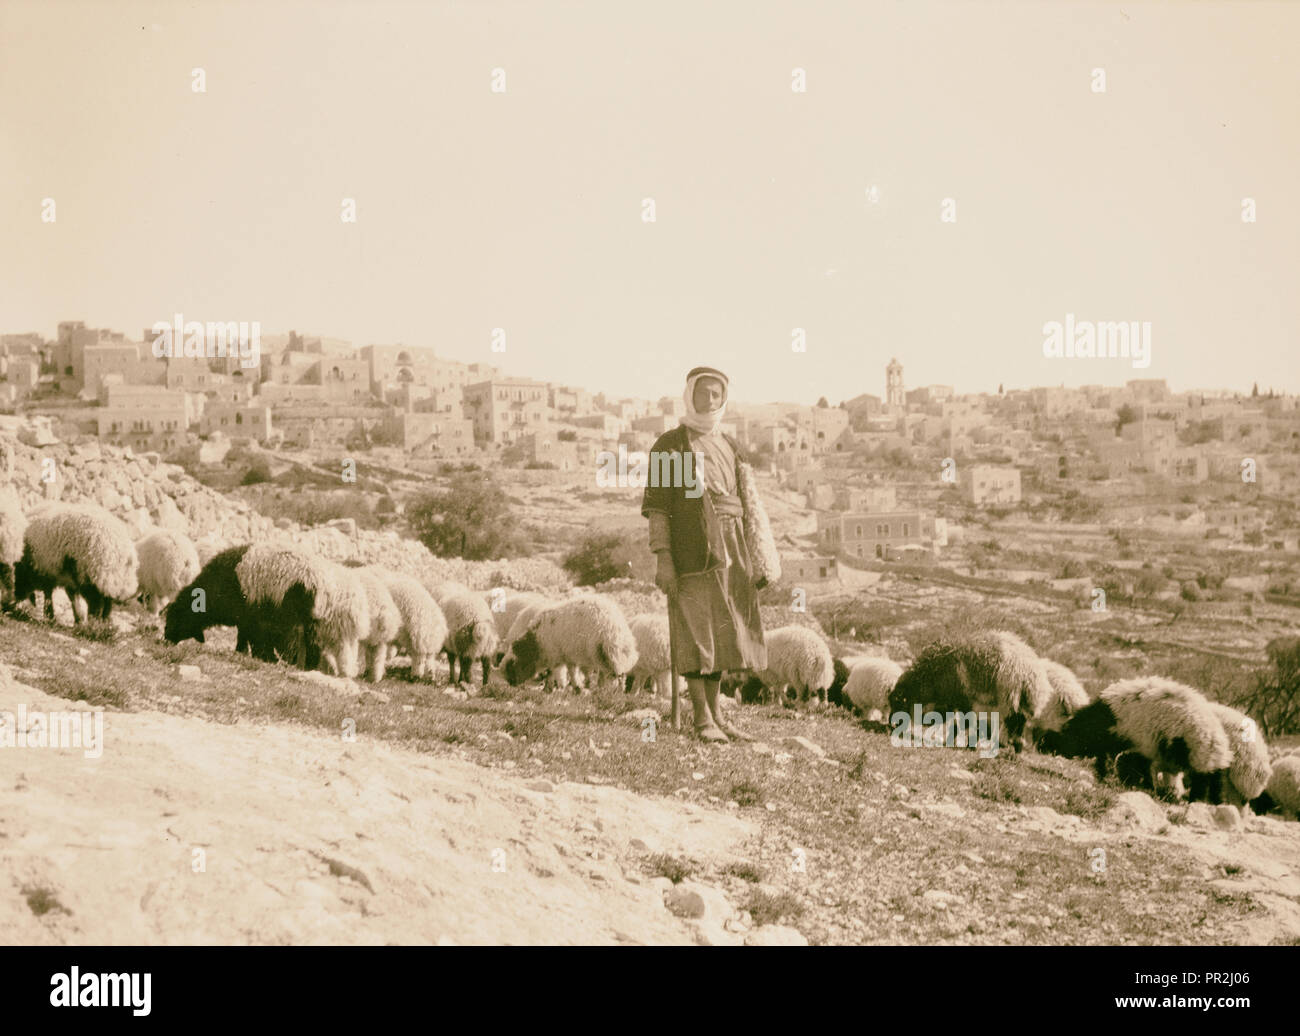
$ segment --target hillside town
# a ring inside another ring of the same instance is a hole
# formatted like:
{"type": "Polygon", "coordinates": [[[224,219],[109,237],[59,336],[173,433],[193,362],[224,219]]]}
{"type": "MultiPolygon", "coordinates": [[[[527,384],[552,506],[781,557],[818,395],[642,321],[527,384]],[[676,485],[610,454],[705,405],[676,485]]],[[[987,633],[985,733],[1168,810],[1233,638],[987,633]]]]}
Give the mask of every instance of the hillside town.
{"type": "MultiPolygon", "coordinates": [[[[880,396],[865,390],[833,404],[732,402],[724,430],[738,439],[757,462],[815,516],[815,535],[786,543],[790,571],[809,584],[839,582],[841,564],[865,561],[932,561],[943,557],[962,515],[1019,511],[1047,499],[1071,502],[1092,513],[1176,497],[1181,507],[1141,517],[1142,526],[1198,535],[1212,548],[1297,553],[1300,530],[1293,508],[1267,504],[1293,498],[1300,486],[1300,418],[1296,396],[1214,390],[1172,392],[1163,379],[1130,379],[1123,386],[1041,387],[965,395],[944,384],[906,388],[903,365],[892,357],[882,373],[860,372],[859,388],[884,384],[880,396]]],[[[230,448],[266,449],[281,455],[331,460],[345,452],[417,477],[449,461],[580,474],[594,471],[601,451],[643,451],[682,418],[683,400],[617,398],[585,388],[512,375],[501,365],[462,362],[424,346],[366,345],[295,333],[263,337],[254,366],[238,355],[157,356],[156,334],[147,328],[136,341],[119,332],[65,320],[51,340],[36,332],[0,335],[0,406],[48,428],[52,440],[87,437],[172,459],[219,465],[230,448]]]]}

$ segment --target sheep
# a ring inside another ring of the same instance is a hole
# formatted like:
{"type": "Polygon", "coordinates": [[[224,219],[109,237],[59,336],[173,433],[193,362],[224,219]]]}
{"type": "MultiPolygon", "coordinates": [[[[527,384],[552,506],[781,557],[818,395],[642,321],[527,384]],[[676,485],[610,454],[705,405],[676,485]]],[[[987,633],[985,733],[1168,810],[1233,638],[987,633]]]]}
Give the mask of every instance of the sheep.
{"type": "Polygon", "coordinates": [[[1276,809],[1292,815],[1300,814],[1300,754],[1291,754],[1273,761],[1271,774],[1264,792],[1251,803],[1253,810],[1258,813],[1268,812],[1276,809]]]}
{"type": "Polygon", "coordinates": [[[910,721],[917,706],[924,712],[964,715],[976,711],[996,713],[1014,751],[1023,750],[1025,727],[1045,709],[1052,695],[1051,685],[1041,659],[1018,637],[1006,631],[985,631],[949,640],[936,641],[922,649],[911,666],[901,674],[889,696],[890,718],[903,712],[910,721]]]}
{"type": "Polygon", "coordinates": [[[395,640],[402,627],[402,616],[388,588],[383,573],[374,568],[363,566],[358,562],[344,562],[346,567],[354,571],[364,590],[370,619],[368,634],[361,638],[361,644],[365,650],[365,669],[371,682],[379,683],[384,677],[390,646],[395,640]]]}
{"type": "Polygon", "coordinates": [[[499,642],[505,639],[517,615],[530,605],[547,602],[543,594],[530,591],[520,591],[509,588],[497,588],[483,591],[482,595],[492,612],[497,628],[499,642]]]}
{"type": "MultiPolygon", "coordinates": [[[[626,689],[629,693],[641,686],[649,685],[659,694],[666,695],[671,693],[672,666],[669,639],[669,621],[666,615],[637,615],[628,622],[636,643],[637,661],[627,675],[626,689]]],[[[679,676],[679,689],[685,684],[679,676]]]]}
{"type": "Polygon", "coordinates": [[[33,600],[37,589],[44,593],[46,619],[54,619],[52,593],[55,586],[63,586],[73,604],[74,622],[81,623],[83,609],[89,616],[108,620],[114,603],[132,600],[138,591],[138,558],[127,527],[103,508],[93,505],[50,504],[36,511],[25,530],[23,554],[14,568],[15,598],[33,600]]]}
{"type": "Polygon", "coordinates": [[[142,602],[149,613],[156,615],[174,599],[181,588],[195,578],[201,567],[197,550],[193,542],[182,533],[159,529],[145,536],[135,544],[139,562],[139,586],[142,602]]]}
{"type": "Polygon", "coordinates": [[[555,604],[542,610],[523,634],[511,643],[504,658],[503,667],[507,681],[515,687],[547,668],[554,669],[560,665],[581,666],[585,672],[598,676],[622,677],[632,670],[637,660],[637,642],[621,610],[614,601],[599,595],[583,595],[555,604]]]}
{"type": "Polygon", "coordinates": [[[1042,659],[1051,688],[1051,695],[1046,706],[1034,721],[1034,733],[1036,738],[1040,738],[1044,731],[1058,731],[1071,716],[1092,702],[1090,696],[1073,671],[1060,663],[1047,659],[1042,659]]]}
{"type": "MultiPolygon", "coordinates": [[[[506,652],[510,644],[522,637],[535,622],[539,614],[555,603],[538,594],[539,599],[529,603],[519,610],[503,638],[499,643],[493,662],[498,668],[503,665],[506,652]]],[[[575,687],[580,689],[584,687],[584,681],[578,668],[574,667],[571,674],[568,665],[561,664],[552,668],[539,670],[538,675],[545,675],[544,687],[547,691],[567,689],[570,683],[570,676],[575,687]]]]}
{"type": "Polygon", "coordinates": [[[275,641],[263,633],[254,610],[248,605],[236,574],[236,567],[250,547],[246,544],[226,549],[213,556],[202,568],[194,579],[179,591],[164,613],[164,637],[170,644],[193,638],[202,644],[205,640],[205,630],[212,626],[236,626],[238,630],[237,651],[249,650],[256,657],[269,661],[275,661],[275,641]]]}
{"type": "Polygon", "coordinates": [[[354,570],[294,547],[258,544],[250,547],[235,568],[241,590],[262,626],[280,642],[289,645],[289,656],[301,667],[311,669],[323,660],[333,674],[349,677],[356,676],[360,641],[369,636],[370,617],[365,590],[354,570]]]}
{"type": "Polygon", "coordinates": [[[447,631],[443,647],[447,656],[451,682],[473,682],[473,660],[480,661],[483,686],[488,682],[490,662],[497,648],[498,637],[496,624],[489,606],[481,596],[469,591],[461,592],[452,590],[436,597],[447,620],[447,631]]]}
{"type": "Polygon", "coordinates": [[[7,490],[0,494],[0,604],[8,605],[14,595],[14,567],[22,557],[27,520],[23,514],[16,494],[7,490]]]}
{"type": "Polygon", "coordinates": [[[807,627],[791,625],[765,633],[768,665],[766,669],[755,672],[754,676],[763,686],[783,699],[786,687],[793,686],[800,701],[807,701],[810,694],[816,692],[823,703],[826,699],[826,692],[834,680],[834,666],[830,651],[822,637],[807,627]]]}
{"type": "Polygon", "coordinates": [[[440,607],[422,584],[413,577],[385,569],[379,570],[400,616],[400,626],[393,642],[411,658],[411,675],[417,679],[432,671],[447,635],[447,622],[440,607]]]}
{"type": "Polygon", "coordinates": [[[1225,798],[1230,804],[1241,806],[1257,798],[1267,787],[1271,773],[1268,747],[1256,724],[1243,713],[1219,702],[1208,701],[1210,708],[1219,719],[1230,744],[1232,757],[1225,789],[1225,798]]]}
{"type": "Polygon", "coordinates": [[[1221,802],[1223,777],[1232,763],[1232,749],[1222,722],[1203,695],[1194,689],[1162,677],[1141,677],[1118,681],[1103,690],[1098,700],[1079,710],[1057,731],[1045,731],[1039,743],[1042,750],[1066,756],[1094,756],[1098,780],[1105,777],[1108,761],[1126,750],[1134,750],[1147,760],[1151,789],[1171,791],[1181,798],[1183,773],[1190,774],[1192,799],[1221,802]]]}
{"type": "Polygon", "coordinates": [[[884,722],[889,706],[889,696],[903,671],[899,664],[883,657],[867,657],[856,660],[852,666],[844,690],[845,698],[868,719],[884,722]]]}

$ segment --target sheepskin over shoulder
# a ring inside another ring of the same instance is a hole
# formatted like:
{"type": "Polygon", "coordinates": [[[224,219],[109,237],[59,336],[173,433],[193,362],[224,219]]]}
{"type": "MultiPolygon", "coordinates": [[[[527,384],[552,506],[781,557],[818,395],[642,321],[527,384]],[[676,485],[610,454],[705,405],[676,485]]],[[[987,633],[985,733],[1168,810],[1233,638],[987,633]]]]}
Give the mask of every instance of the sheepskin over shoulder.
{"type": "Polygon", "coordinates": [[[1243,713],[1219,702],[1209,701],[1210,708],[1221,722],[1231,747],[1232,761],[1229,770],[1229,779],[1233,788],[1247,802],[1257,797],[1268,785],[1272,768],[1270,764],[1268,747],[1257,725],[1243,713]]]}
{"type": "Polygon", "coordinates": [[[1203,695],[1195,689],[1165,678],[1152,676],[1117,681],[1103,690],[1099,699],[1114,713],[1116,733],[1152,762],[1159,763],[1168,758],[1168,745],[1179,739],[1186,745],[1190,766],[1196,772],[1208,774],[1228,768],[1232,761],[1232,750],[1222,724],[1203,695]]]}
{"type": "Polygon", "coordinates": [[[27,526],[25,542],[30,549],[34,568],[50,576],[58,576],[63,572],[64,558],[72,558],[76,563],[79,578],[93,585],[101,594],[115,601],[126,601],[136,596],[138,589],[138,562],[135,547],[126,525],[102,508],[88,504],[76,505],[52,504],[36,512],[27,526]]]}
{"type": "Polygon", "coordinates": [[[754,674],[768,688],[778,688],[785,685],[793,686],[800,694],[827,690],[834,680],[834,665],[830,650],[823,638],[807,627],[792,625],[767,632],[764,637],[767,650],[768,667],[754,674]]]}
{"type": "Polygon", "coordinates": [[[184,534],[170,530],[157,529],[137,541],[136,549],[139,560],[139,587],[142,592],[156,599],[170,600],[175,597],[179,590],[196,577],[200,570],[199,556],[194,543],[184,534]]]}
{"type": "Polygon", "coordinates": [[[0,564],[15,565],[22,556],[27,522],[16,494],[11,490],[0,491],[0,564]]]}
{"type": "Polygon", "coordinates": [[[757,489],[756,477],[751,464],[742,460],[737,462],[737,494],[741,500],[743,508],[742,525],[750,551],[751,573],[754,582],[760,588],[781,578],[781,561],[772,532],[769,519],[757,489]]]}

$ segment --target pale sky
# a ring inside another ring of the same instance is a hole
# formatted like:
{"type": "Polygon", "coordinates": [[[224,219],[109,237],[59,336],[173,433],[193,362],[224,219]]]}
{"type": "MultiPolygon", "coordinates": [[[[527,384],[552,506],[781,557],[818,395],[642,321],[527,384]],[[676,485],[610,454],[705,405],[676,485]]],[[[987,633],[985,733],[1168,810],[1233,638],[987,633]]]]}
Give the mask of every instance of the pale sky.
{"type": "Polygon", "coordinates": [[[884,393],[884,364],[897,355],[908,387],[942,382],[963,392],[1166,377],[1173,388],[1300,389],[1300,3],[802,2],[344,3],[0,0],[0,332],[54,332],[63,318],[138,334],[156,320],[259,320],[266,334],[294,329],[353,341],[431,345],[443,355],[625,396],[679,395],[687,368],[705,362],[728,371],[735,399],[812,401],[884,393]],[[1152,362],[1043,358],[1044,322],[1076,320],[1152,322],[1152,362]],[[340,221],[342,198],[356,198],[357,223],[340,221]],[[506,329],[506,353],[490,352],[492,328],[506,329]],[[940,222],[942,199],[955,199],[957,222],[940,222]],[[791,91],[792,69],[806,70],[807,93],[791,91]],[[492,69],[505,69],[506,93],[491,93],[492,69]],[[1257,223],[1240,220],[1245,197],[1256,199],[1257,223]],[[791,351],[793,328],[806,329],[807,352],[791,351]],[[192,68],[204,68],[207,93],[192,92],[192,68]],[[45,197],[56,200],[57,223],[40,220],[45,197]],[[642,222],[642,198],[655,199],[656,223],[642,222]],[[1106,92],[1092,92],[1092,69],[1105,69],[1106,92]]]}

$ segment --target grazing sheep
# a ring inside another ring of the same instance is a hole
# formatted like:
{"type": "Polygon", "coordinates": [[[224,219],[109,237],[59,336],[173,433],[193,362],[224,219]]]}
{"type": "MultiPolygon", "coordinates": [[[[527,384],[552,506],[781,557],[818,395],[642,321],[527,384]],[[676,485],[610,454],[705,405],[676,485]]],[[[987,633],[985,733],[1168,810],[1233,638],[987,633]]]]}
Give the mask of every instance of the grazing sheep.
{"type": "Polygon", "coordinates": [[[37,589],[44,593],[46,618],[54,619],[52,592],[57,585],[64,588],[73,604],[74,622],[81,622],[81,609],[94,618],[109,619],[113,604],[131,600],[138,592],[138,558],[126,525],[98,506],[53,504],[40,508],[32,517],[25,532],[24,551],[14,569],[15,598],[33,600],[37,589]]]}
{"type": "MultiPolygon", "coordinates": [[[[669,627],[667,615],[637,615],[628,622],[636,643],[637,661],[626,677],[626,688],[628,692],[647,686],[661,695],[671,694],[671,661],[669,643],[669,627]]],[[[679,691],[685,682],[679,677],[679,691]]]]}
{"type": "Polygon", "coordinates": [[[889,707],[889,696],[903,671],[902,667],[888,658],[876,657],[867,657],[854,661],[844,690],[845,698],[868,719],[880,722],[886,721],[889,707]]]}
{"type": "Polygon", "coordinates": [[[1046,707],[1052,695],[1051,685],[1041,659],[1019,638],[1007,631],[985,631],[952,640],[940,640],[924,647],[910,667],[902,673],[889,697],[890,716],[903,712],[911,718],[918,704],[923,713],[960,714],[983,711],[997,714],[1011,746],[1018,752],[1023,748],[1025,727],[1046,707]]]}
{"type": "Polygon", "coordinates": [[[621,677],[631,671],[637,660],[637,642],[622,612],[614,601],[599,595],[583,595],[555,604],[542,610],[523,634],[510,644],[502,664],[507,681],[515,687],[548,668],[553,670],[562,665],[582,667],[584,672],[600,677],[621,677]]]}
{"type": "Polygon", "coordinates": [[[1091,702],[1089,694],[1077,677],[1069,668],[1060,663],[1046,659],[1042,659],[1051,688],[1051,694],[1047,704],[1034,721],[1034,735],[1039,738],[1044,730],[1060,730],[1068,719],[1091,702]]]}
{"type": "Polygon", "coordinates": [[[251,546],[236,566],[236,575],[243,593],[260,625],[280,643],[289,646],[288,657],[303,668],[313,669],[323,660],[334,675],[356,676],[360,639],[369,636],[370,618],[365,591],[354,570],[291,546],[260,544],[251,546]]]}
{"type": "Polygon", "coordinates": [[[1225,801],[1234,805],[1241,806],[1257,798],[1267,787],[1271,774],[1268,747],[1256,724],[1243,713],[1219,702],[1209,701],[1209,706],[1222,724],[1231,748],[1232,757],[1225,789],[1225,801]]]}
{"type": "Polygon", "coordinates": [[[8,604],[14,595],[14,567],[22,557],[27,520],[23,514],[16,494],[7,490],[0,494],[0,604],[8,604]]]}
{"type": "Polygon", "coordinates": [[[546,603],[547,599],[540,593],[529,591],[521,591],[503,587],[484,591],[482,595],[492,613],[497,629],[499,642],[506,638],[516,617],[529,605],[546,603]]]}
{"type": "MultiPolygon", "coordinates": [[[[498,645],[493,664],[499,667],[503,664],[506,652],[509,646],[525,634],[543,611],[557,603],[543,598],[525,605],[515,617],[508,631],[498,645]]],[[[571,675],[574,687],[581,689],[586,685],[579,668],[574,667],[571,674],[568,665],[561,664],[553,668],[539,670],[537,675],[545,677],[544,687],[548,691],[568,689],[571,675]]]]}
{"type": "Polygon", "coordinates": [[[240,652],[247,650],[257,657],[267,661],[275,661],[277,648],[284,648],[269,633],[261,628],[256,612],[248,605],[236,574],[236,568],[250,547],[246,544],[224,549],[209,560],[189,584],[179,590],[175,598],[165,611],[163,636],[169,643],[177,643],[190,638],[204,643],[206,629],[213,626],[236,626],[238,631],[236,650],[240,652]]]}
{"type": "Polygon", "coordinates": [[[473,661],[480,661],[483,686],[488,682],[490,664],[497,647],[498,635],[493,613],[482,597],[470,591],[460,592],[452,591],[436,597],[447,620],[447,631],[443,649],[447,656],[451,682],[473,683],[473,661]]]}
{"type": "Polygon", "coordinates": [[[1268,783],[1264,792],[1251,803],[1254,812],[1261,813],[1277,810],[1293,815],[1300,814],[1300,754],[1290,754],[1274,761],[1268,783]]]}
{"type": "Polygon", "coordinates": [[[411,675],[417,679],[432,671],[447,635],[447,621],[441,609],[425,587],[415,578],[388,570],[380,570],[387,588],[400,616],[400,626],[393,643],[411,658],[411,675]]]}
{"type": "Polygon", "coordinates": [[[1098,779],[1104,778],[1108,761],[1131,749],[1147,760],[1151,788],[1158,791],[1164,788],[1181,798],[1183,773],[1190,774],[1192,799],[1221,802],[1223,778],[1232,761],[1232,749],[1221,721],[1202,694],[1192,688],[1161,677],[1142,677],[1114,682],[1104,690],[1098,700],[1075,713],[1058,731],[1045,731],[1040,742],[1041,750],[1074,757],[1094,757],[1098,779]]]}
{"type": "Polygon", "coordinates": [[[376,569],[348,561],[345,566],[355,572],[364,589],[370,620],[368,634],[362,637],[360,642],[365,651],[365,669],[371,682],[380,682],[384,676],[390,647],[396,639],[402,627],[402,616],[387,586],[383,573],[376,569]]]}
{"type": "Polygon", "coordinates": [[[810,693],[816,693],[823,703],[826,699],[826,692],[834,680],[834,665],[830,651],[822,637],[807,627],[791,625],[767,632],[764,637],[767,650],[768,668],[753,674],[767,690],[783,701],[787,687],[794,687],[800,701],[807,701],[810,693]]]}
{"type": "Polygon", "coordinates": [[[201,567],[197,550],[193,542],[184,534],[168,530],[159,529],[145,536],[135,544],[139,562],[139,587],[143,603],[147,611],[156,615],[174,599],[181,588],[195,578],[201,567]]]}

